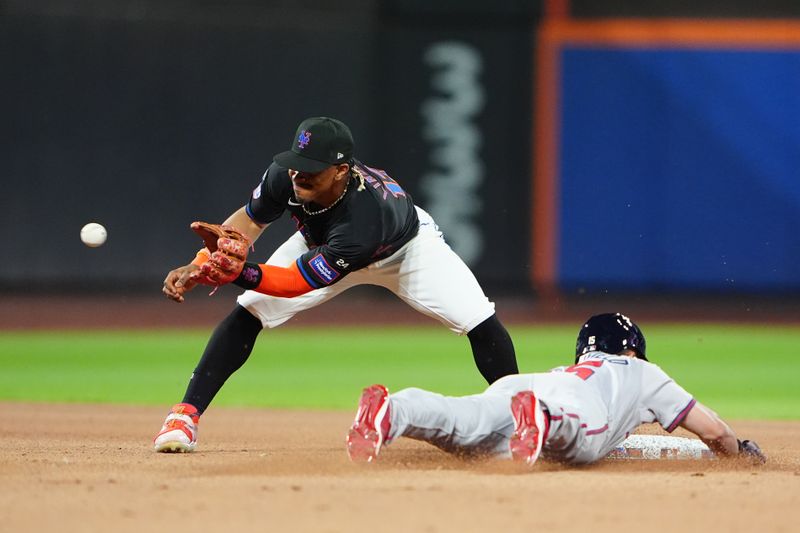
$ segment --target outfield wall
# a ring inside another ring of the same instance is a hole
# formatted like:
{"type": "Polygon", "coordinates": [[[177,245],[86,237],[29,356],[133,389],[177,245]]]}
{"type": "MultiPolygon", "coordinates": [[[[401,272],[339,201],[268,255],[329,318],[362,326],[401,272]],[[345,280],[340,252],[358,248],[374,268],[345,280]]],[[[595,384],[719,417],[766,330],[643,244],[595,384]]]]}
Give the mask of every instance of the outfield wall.
{"type": "Polygon", "coordinates": [[[696,290],[739,291],[800,289],[800,276],[796,267],[800,250],[800,24],[786,21],[663,21],[609,20],[597,22],[558,21],[545,26],[540,38],[540,75],[548,90],[539,92],[540,161],[533,182],[540,192],[533,219],[544,247],[532,246],[534,262],[540,262],[533,282],[569,290],[696,290]]]}
{"type": "MultiPolygon", "coordinates": [[[[799,293],[797,217],[800,206],[797,25],[788,18],[800,15],[800,6],[790,2],[698,2],[666,11],[663,2],[479,2],[475,0],[360,0],[251,3],[181,7],[153,0],[49,2],[0,1],[0,117],[0,177],[4,192],[0,223],[20,230],[7,234],[6,243],[19,259],[0,263],[0,290],[25,291],[28,287],[97,288],[120,286],[157,291],[166,271],[190,259],[199,242],[187,228],[192,219],[220,220],[243,204],[274,153],[284,150],[298,121],[310,114],[339,116],[352,126],[361,159],[388,170],[438,221],[450,243],[491,291],[526,295],[533,289],[568,292],[617,290],[799,293]],[[724,35],[713,44],[679,38],[697,17],[712,17],[724,35]],[[78,239],[79,227],[93,219],[108,227],[109,242],[100,249],[83,248],[78,239]],[[739,18],[747,16],[762,37],[747,40],[739,18]],[[666,15],[681,16],[666,34],[660,25],[666,15]],[[623,28],[602,33],[616,20],[623,28]]],[[[263,260],[293,229],[283,220],[258,243],[255,257],[263,260]]]]}

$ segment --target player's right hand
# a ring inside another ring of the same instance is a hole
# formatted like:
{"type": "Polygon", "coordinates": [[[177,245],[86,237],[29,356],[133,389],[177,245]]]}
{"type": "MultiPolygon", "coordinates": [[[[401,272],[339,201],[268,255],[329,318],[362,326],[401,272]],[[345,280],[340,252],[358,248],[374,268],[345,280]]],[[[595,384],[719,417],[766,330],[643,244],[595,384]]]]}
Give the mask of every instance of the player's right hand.
{"type": "Polygon", "coordinates": [[[179,303],[184,302],[184,294],[194,288],[198,283],[191,278],[192,273],[200,269],[199,267],[190,263],[190,264],[180,267],[169,272],[164,281],[162,292],[169,298],[179,303]]]}

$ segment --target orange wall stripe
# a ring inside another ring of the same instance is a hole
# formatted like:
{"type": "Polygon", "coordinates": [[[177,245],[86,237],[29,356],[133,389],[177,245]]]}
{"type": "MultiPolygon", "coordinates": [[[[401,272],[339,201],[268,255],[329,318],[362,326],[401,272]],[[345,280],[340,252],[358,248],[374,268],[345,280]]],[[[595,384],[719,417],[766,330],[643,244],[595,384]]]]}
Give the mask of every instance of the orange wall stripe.
{"type": "Polygon", "coordinates": [[[540,32],[535,57],[536,84],[533,90],[535,119],[533,139],[533,158],[532,203],[531,207],[532,241],[530,248],[531,280],[533,286],[541,296],[545,297],[553,294],[556,286],[558,223],[557,159],[559,151],[559,85],[558,48],[550,37],[540,32]]]}
{"type": "Polygon", "coordinates": [[[800,21],[788,20],[746,20],[654,19],[607,19],[594,21],[556,20],[546,21],[540,28],[548,40],[563,44],[616,45],[626,47],[655,47],[672,46],[698,48],[703,47],[736,48],[800,48],[800,21]]]}

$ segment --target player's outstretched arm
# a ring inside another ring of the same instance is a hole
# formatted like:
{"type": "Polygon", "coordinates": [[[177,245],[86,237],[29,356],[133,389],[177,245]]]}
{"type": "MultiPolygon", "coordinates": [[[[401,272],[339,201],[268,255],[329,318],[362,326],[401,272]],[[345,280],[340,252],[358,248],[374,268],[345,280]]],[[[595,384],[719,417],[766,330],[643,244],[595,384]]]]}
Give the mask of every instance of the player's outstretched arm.
{"type": "MultiPolygon", "coordinates": [[[[210,256],[208,249],[204,248],[199,251],[196,258],[190,263],[172,270],[167,275],[163,283],[162,292],[169,298],[181,304],[184,300],[184,295],[191,290],[198,284],[192,275],[198,271],[203,262],[207,261],[210,256]]],[[[237,229],[253,242],[258,239],[269,224],[258,224],[248,216],[244,206],[230,215],[223,224],[237,229]]]]}
{"type": "Polygon", "coordinates": [[[680,425],[686,429],[696,434],[711,450],[720,455],[745,457],[757,463],[765,463],[767,459],[765,455],[754,441],[748,440],[738,440],[731,428],[712,410],[697,402],[680,425]]]}
{"type": "Polygon", "coordinates": [[[699,437],[714,453],[731,457],[737,455],[741,452],[740,444],[732,430],[716,413],[698,401],[680,425],[699,437]]]}
{"type": "Polygon", "coordinates": [[[736,456],[739,452],[738,441],[732,429],[713,411],[697,401],[680,425],[686,429],[694,433],[716,454],[727,456],[736,456]]]}
{"type": "Polygon", "coordinates": [[[260,224],[252,220],[247,213],[245,207],[241,207],[227,218],[222,224],[225,226],[232,226],[241,232],[250,239],[250,242],[253,243],[260,237],[269,224],[260,224]]]}

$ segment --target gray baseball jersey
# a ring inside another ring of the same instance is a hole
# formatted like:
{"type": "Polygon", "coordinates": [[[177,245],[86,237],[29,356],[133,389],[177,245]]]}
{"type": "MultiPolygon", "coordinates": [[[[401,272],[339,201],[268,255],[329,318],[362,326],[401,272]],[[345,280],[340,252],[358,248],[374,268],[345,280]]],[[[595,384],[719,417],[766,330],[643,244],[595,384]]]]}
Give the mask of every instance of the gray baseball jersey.
{"type": "Polygon", "coordinates": [[[513,430],[513,420],[510,410],[510,399],[519,391],[533,390],[550,417],[550,428],[542,452],[545,458],[572,463],[589,463],[605,457],[641,424],[657,421],[668,431],[673,431],[683,420],[695,403],[693,398],[656,365],[639,359],[596,352],[590,352],[581,357],[577,365],[555,368],[550,372],[506,376],[493,384],[481,394],[463,397],[448,397],[418,389],[406,389],[390,396],[391,429],[388,440],[401,436],[425,440],[447,451],[461,453],[486,453],[508,455],[508,440],[513,430]]]}

